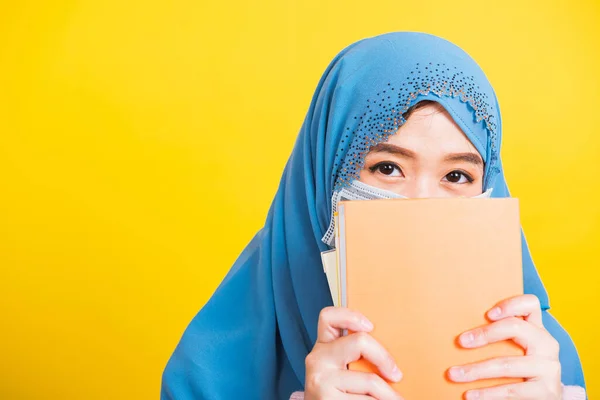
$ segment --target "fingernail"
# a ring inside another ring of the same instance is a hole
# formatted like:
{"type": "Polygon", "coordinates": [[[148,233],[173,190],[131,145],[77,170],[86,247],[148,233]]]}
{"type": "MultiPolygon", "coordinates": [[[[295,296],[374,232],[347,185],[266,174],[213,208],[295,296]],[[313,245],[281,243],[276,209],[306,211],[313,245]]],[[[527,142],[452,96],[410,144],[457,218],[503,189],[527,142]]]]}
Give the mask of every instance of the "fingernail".
{"type": "Polygon", "coordinates": [[[402,377],[403,376],[402,373],[396,365],[395,364],[391,372],[391,375],[394,381],[399,381],[402,377]]]}
{"type": "Polygon", "coordinates": [[[463,346],[468,346],[472,345],[475,339],[474,335],[472,332],[468,332],[463,334],[460,336],[460,341],[463,346]]]}
{"type": "Polygon", "coordinates": [[[465,377],[466,374],[464,369],[459,367],[451,367],[449,371],[450,377],[453,380],[458,381],[462,381],[466,378],[465,377]]]}
{"type": "Polygon", "coordinates": [[[368,330],[372,330],[374,326],[373,325],[369,320],[363,318],[361,321],[361,325],[368,330]]]}
{"type": "Polygon", "coordinates": [[[469,400],[479,400],[480,398],[480,392],[476,390],[472,390],[474,391],[468,391],[466,394],[466,399],[469,400]]]}
{"type": "Polygon", "coordinates": [[[501,308],[500,307],[496,307],[489,311],[488,315],[491,319],[495,319],[501,316],[502,312],[501,308]]]}

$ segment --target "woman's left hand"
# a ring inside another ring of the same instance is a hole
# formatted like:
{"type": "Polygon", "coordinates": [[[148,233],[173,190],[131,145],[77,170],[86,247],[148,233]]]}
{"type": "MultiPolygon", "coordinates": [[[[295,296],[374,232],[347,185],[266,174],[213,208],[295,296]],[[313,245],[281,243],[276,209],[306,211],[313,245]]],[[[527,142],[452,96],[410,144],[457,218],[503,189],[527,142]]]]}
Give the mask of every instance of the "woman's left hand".
{"type": "Polygon", "coordinates": [[[525,378],[524,382],[468,391],[466,395],[466,400],[517,399],[529,399],[558,400],[562,399],[561,368],[559,357],[559,344],[543,326],[540,302],[535,295],[523,295],[500,302],[486,314],[493,323],[464,333],[459,338],[460,344],[466,348],[475,348],[484,346],[490,343],[511,339],[526,350],[524,356],[494,358],[481,362],[450,368],[449,378],[456,382],[468,382],[491,378],[525,378]]]}

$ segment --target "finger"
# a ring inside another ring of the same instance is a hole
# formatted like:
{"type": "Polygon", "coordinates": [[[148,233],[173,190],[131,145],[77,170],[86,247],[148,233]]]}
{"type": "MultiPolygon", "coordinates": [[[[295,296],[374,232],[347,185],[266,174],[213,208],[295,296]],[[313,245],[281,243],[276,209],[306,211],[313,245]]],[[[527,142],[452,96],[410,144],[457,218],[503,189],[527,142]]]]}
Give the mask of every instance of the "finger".
{"type": "Polygon", "coordinates": [[[488,344],[511,339],[526,350],[526,354],[531,355],[540,355],[554,359],[558,357],[559,346],[557,341],[544,329],[536,326],[519,318],[509,317],[461,334],[459,338],[460,344],[466,348],[475,348],[484,346],[488,344]]]}
{"type": "Polygon", "coordinates": [[[560,388],[552,388],[540,381],[530,381],[526,382],[499,386],[482,389],[471,390],[465,393],[465,398],[468,400],[503,400],[508,399],[531,400],[559,398],[560,388]]]}
{"type": "Polygon", "coordinates": [[[488,318],[494,321],[509,317],[524,317],[526,321],[530,322],[539,327],[543,327],[541,306],[538,298],[534,295],[520,295],[500,302],[487,313],[488,318]]]}
{"type": "Polygon", "coordinates": [[[470,382],[483,379],[502,378],[516,378],[539,379],[547,377],[553,379],[560,373],[560,362],[537,356],[521,356],[519,357],[508,357],[496,358],[466,365],[453,367],[449,369],[448,374],[449,378],[456,382],[470,382]]]}
{"type": "Polygon", "coordinates": [[[341,338],[330,344],[333,348],[333,356],[340,368],[344,368],[350,363],[358,360],[362,357],[377,367],[383,377],[391,381],[396,382],[403,378],[401,373],[392,357],[382,345],[378,342],[368,333],[360,332],[341,338]]]}
{"type": "Polygon", "coordinates": [[[376,399],[383,400],[401,400],[402,398],[388,383],[377,374],[347,370],[345,371],[339,371],[336,376],[336,388],[341,391],[351,394],[364,395],[368,395],[376,399]]]}
{"type": "Polygon", "coordinates": [[[377,400],[376,398],[368,395],[345,393],[334,388],[330,391],[334,393],[320,393],[316,396],[311,397],[322,399],[333,400],[377,400]]]}
{"type": "Polygon", "coordinates": [[[317,342],[326,343],[333,341],[341,336],[340,330],[345,329],[349,329],[356,332],[370,332],[373,328],[373,324],[362,314],[344,307],[326,307],[321,311],[319,316],[317,342]]]}

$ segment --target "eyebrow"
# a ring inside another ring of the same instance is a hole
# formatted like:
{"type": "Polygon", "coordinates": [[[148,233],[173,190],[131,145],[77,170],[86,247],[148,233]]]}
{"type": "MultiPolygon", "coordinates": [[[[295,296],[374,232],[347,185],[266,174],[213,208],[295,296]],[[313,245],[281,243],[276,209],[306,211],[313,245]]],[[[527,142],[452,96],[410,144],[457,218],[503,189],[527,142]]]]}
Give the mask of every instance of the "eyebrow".
{"type": "MultiPolygon", "coordinates": [[[[403,156],[407,158],[417,158],[416,153],[412,151],[399,146],[388,143],[380,143],[370,148],[369,153],[386,153],[403,156]]],[[[447,162],[461,162],[459,161],[470,163],[479,166],[483,166],[483,159],[477,154],[469,152],[457,153],[448,154],[443,160],[447,162]]]]}
{"type": "Polygon", "coordinates": [[[416,154],[412,151],[392,144],[386,143],[380,143],[370,148],[369,152],[376,153],[388,153],[403,156],[407,158],[416,158],[416,154]]]}
{"type": "Polygon", "coordinates": [[[449,161],[454,162],[461,161],[473,164],[479,166],[483,166],[483,159],[477,154],[468,152],[466,153],[455,153],[447,155],[444,159],[444,161],[449,161]]]}

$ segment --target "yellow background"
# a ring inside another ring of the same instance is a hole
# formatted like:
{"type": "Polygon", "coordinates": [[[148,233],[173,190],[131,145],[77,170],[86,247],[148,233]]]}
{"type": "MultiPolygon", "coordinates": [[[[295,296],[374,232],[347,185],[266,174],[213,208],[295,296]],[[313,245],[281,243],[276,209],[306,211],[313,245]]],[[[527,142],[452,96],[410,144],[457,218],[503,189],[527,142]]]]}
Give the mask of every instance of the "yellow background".
{"type": "Polygon", "coordinates": [[[554,311],[579,346],[592,398],[600,396],[600,352],[597,335],[600,312],[600,276],[597,250],[600,240],[599,172],[600,136],[600,3],[596,1],[457,1],[271,0],[234,2],[130,0],[0,1],[0,399],[158,399],[161,372],[185,327],[208,297],[263,220],[320,74],[339,49],[363,37],[395,30],[419,30],[441,35],[463,47],[483,66],[498,93],[503,112],[505,138],[503,152],[510,189],[521,199],[523,222],[533,253],[553,301],[554,311]]]}

